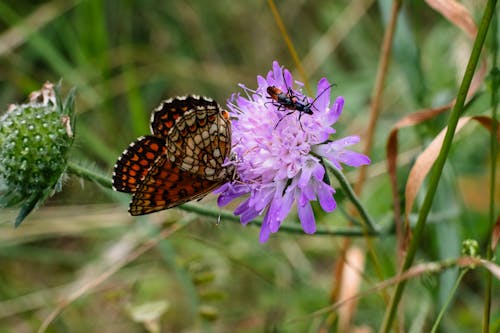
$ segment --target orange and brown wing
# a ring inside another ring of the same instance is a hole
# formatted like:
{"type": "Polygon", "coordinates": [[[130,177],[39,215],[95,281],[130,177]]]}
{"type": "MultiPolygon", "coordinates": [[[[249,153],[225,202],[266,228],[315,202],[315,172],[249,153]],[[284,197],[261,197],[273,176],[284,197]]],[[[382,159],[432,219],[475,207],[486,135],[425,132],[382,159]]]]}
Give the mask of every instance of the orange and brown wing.
{"type": "Polygon", "coordinates": [[[206,108],[187,112],[182,118],[178,120],[166,139],[167,143],[167,153],[172,161],[174,161],[181,169],[198,175],[204,178],[215,181],[225,178],[226,174],[223,167],[225,160],[229,156],[231,147],[231,126],[228,112],[219,108],[213,109],[206,108]]]}
{"type": "Polygon", "coordinates": [[[151,136],[144,136],[132,143],[130,145],[122,154],[114,166],[113,179],[113,188],[118,191],[132,193],[136,191],[136,189],[151,167],[160,156],[165,155],[166,149],[165,140],[151,136]]]}
{"type": "Polygon", "coordinates": [[[222,182],[213,181],[204,179],[194,174],[184,171],[170,161],[166,156],[162,156],[155,162],[137,188],[133,195],[129,210],[131,215],[143,215],[174,207],[189,201],[203,198],[206,195],[220,186],[222,182]]]}
{"type": "Polygon", "coordinates": [[[207,97],[192,95],[189,96],[177,97],[162,101],[160,105],[155,109],[151,116],[150,127],[152,134],[158,137],[167,138],[171,129],[175,126],[177,120],[185,115],[189,111],[195,111],[200,110],[203,112],[207,109],[218,109],[219,107],[215,101],[207,97]]]}
{"type": "Polygon", "coordinates": [[[189,96],[172,98],[163,102],[156,108],[151,117],[151,131],[154,135],[165,139],[167,143],[167,155],[182,169],[210,180],[217,181],[227,176],[222,166],[225,160],[229,156],[231,147],[231,132],[229,116],[228,112],[222,109],[218,103],[210,98],[193,95],[189,96]]]}

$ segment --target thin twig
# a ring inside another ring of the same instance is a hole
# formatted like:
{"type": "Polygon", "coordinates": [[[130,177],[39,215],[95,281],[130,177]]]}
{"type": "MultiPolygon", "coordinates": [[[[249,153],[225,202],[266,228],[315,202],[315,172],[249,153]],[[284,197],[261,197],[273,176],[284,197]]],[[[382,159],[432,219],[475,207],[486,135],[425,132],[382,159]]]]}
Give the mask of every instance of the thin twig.
{"type": "Polygon", "coordinates": [[[418,264],[412,267],[403,273],[392,277],[380,282],[373,286],[355,295],[337,302],[303,317],[293,319],[286,323],[290,324],[305,320],[309,320],[312,318],[322,316],[339,308],[347,303],[355,301],[364,296],[370,296],[375,292],[380,291],[396,284],[425,274],[438,273],[448,269],[456,267],[469,269],[474,266],[481,266],[489,270],[493,269],[488,266],[495,265],[488,261],[473,257],[464,256],[458,258],[445,260],[437,262],[431,262],[418,264]]]}
{"type": "MultiPolygon", "coordinates": [[[[456,102],[449,117],[447,130],[440,153],[436,161],[430,177],[428,190],[419,213],[418,220],[413,232],[413,237],[409,245],[405,259],[400,272],[406,271],[412,264],[417,250],[421,242],[427,219],[442,172],[445,163],[451,146],[455,131],[459,118],[463,111],[468,91],[478,63],[481,52],[496,4],[496,0],[488,0],[473,47],[457,96],[456,102]]],[[[391,299],[390,305],[387,309],[380,331],[382,333],[388,333],[391,328],[397,308],[405,286],[405,281],[401,281],[396,285],[396,289],[391,299]]]]}
{"type": "MultiPolygon", "coordinates": [[[[365,145],[363,149],[363,154],[369,156],[373,145],[375,132],[381,110],[381,106],[382,98],[386,76],[390,59],[392,45],[397,24],[397,19],[399,11],[401,7],[401,0],[394,0],[392,6],[390,19],[383,40],[380,56],[380,62],[377,70],[375,82],[372,94],[372,99],[370,107],[370,118],[364,139],[365,145]]],[[[366,172],[367,166],[361,166],[358,181],[355,188],[355,192],[359,195],[363,187],[366,176],[366,172]]]]}
{"type": "MultiPolygon", "coordinates": [[[[365,145],[362,152],[369,157],[373,144],[375,131],[380,113],[383,90],[387,71],[390,60],[391,50],[397,24],[397,19],[401,4],[401,0],[394,0],[392,6],[390,19],[384,35],[375,82],[371,96],[372,98],[370,109],[370,117],[367,130],[364,139],[365,145]]],[[[339,258],[334,269],[334,274],[336,283],[332,289],[330,297],[333,300],[337,299],[339,291],[342,287],[341,278],[344,268],[345,254],[350,245],[350,239],[345,239],[342,245],[339,258]]],[[[375,270],[378,277],[382,280],[383,276],[382,269],[375,251],[374,250],[370,240],[366,237],[366,243],[371,257],[374,263],[375,270]]],[[[366,178],[367,166],[361,166],[359,170],[359,174],[357,182],[353,191],[360,196],[366,178]]],[[[388,298],[384,291],[382,295],[387,302],[388,298]]]]}
{"type": "Polygon", "coordinates": [[[364,222],[364,226],[367,230],[372,232],[377,230],[373,221],[366,210],[364,208],[345,177],[329,160],[323,159],[323,162],[328,168],[335,176],[339,182],[342,188],[344,189],[345,193],[351,202],[356,208],[361,217],[364,222]]]}
{"type": "MultiPolygon", "coordinates": [[[[489,217],[488,238],[486,252],[486,259],[491,261],[494,251],[492,247],[491,240],[493,229],[495,222],[495,213],[496,173],[497,164],[498,144],[496,138],[498,123],[498,91],[500,83],[500,72],[497,66],[498,47],[497,32],[498,16],[494,14],[490,32],[491,40],[491,68],[490,72],[491,94],[490,104],[492,111],[492,129],[490,137],[490,160],[492,161],[490,171],[490,185],[489,208],[489,217]]],[[[484,295],[483,322],[482,331],[484,333],[490,332],[491,301],[492,287],[492,274],[488,270],[485,274],[486,284],[484,295]]]]}
{"type": "Polygon", "coordinates": [[[287,46],[290,53],[301,78],[301,79],[304,84],[306,90],[310,95],[310,88],[308,83],[307,76],[301,63],[300,59],[296,50],[283,22],[275,4],[273,0],[268,0],[268,4],[274,17],[276,23],[287,46]]]}

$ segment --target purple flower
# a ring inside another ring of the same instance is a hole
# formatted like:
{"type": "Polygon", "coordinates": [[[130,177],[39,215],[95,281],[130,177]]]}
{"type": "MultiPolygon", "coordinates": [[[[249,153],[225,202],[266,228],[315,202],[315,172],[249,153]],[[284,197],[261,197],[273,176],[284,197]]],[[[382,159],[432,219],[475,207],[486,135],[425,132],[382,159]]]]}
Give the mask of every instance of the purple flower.
{"type": "Polygon", "coordinates": [[[257,76],[258,88],[254,91],[242,86],[246,93],[246,98],[235,93],[228,102],[232,121],[233,162],[237,168],[238,179],[223,186],[215,192],[220,194],[218,201],[219,206],[223,206],[238,197],[250,194],[233,212],[240,217],[241,222],[245,224],[261,214],[265,213],[260,234],[260,242],[266,242],[270,234],[278,231],[282,222],[296,203],[299,217],[303,230],[310,235],[316,231],[315,218],[310,202],[317,200],[324,211],[331,212],[337,207],[333,195],[335,191],[325,180],[325,168],[321,162],[321,157],[330,160],[339,170],[343,164],[355,167],[371,163],[367,156],[344,149],[360,141],[358,136],[352,136],[332,141],[329,137],[336,132],[332,127],[341,114],[344,102],[343,98],[339,97],[330,105],[330,84],[325,77],[318,82],[316,100],[303,95],[301,91],[293,89],[294,83],[291,73],[281,67],[276,60],[266,78],[257,76]],[[268,87],[277,88],[281,95],[273,99],[267,91],[268,87]]]}

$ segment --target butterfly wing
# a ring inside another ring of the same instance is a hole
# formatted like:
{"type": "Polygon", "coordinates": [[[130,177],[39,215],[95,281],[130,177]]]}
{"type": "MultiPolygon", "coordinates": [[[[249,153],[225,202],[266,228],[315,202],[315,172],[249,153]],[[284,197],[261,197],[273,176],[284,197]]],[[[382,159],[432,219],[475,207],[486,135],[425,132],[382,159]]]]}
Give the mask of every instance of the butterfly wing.
{"type": "Polygon", "coordinates": [[[165,140],[151,136],[145,136],[139,138],[134,142],[130,144],[128,148],[124,151],[114,166],[113,179],[112,178],[113,188],[117,191],[131,193],[135,192],[138,185],[147,173],[150,168],[158,158],[166,152],[165,140]]]}
{"type": "Polygon", "coordinates": [[[192,200],[200,199],[215,189],[222,185],[222,182],[208,180],[183,170],[170,161],[166,156],[162,156],[154,163],[134,193],[130,206],[129,211],[131,215],[143,215],[174,207],[192,200]]]}
{"type": "Polygon", "coordinates": [[[199,110],[218,109],[219,107],[215,101],[207,97],[192,95],[172,98],[161,102],[151,115],[150,125],[151,133],[155,136],[166,139],[169,135],[170,130],[174,127],[177,120],[183,117],[187,112],[199,110]]]}
{"type": "Polygon", "coordinates": [[[151,130],[154,135],[163,138],[167,141],[167,153],[171,161],[176,163],[183,170],[197,174],[207,179],[216,181],[227,177],[226,171],[222,165],[230,153],[231,145],[231,129],[229,117],[229,113],[221,108],[218,103],[207,97],[190,95],[192,96],[178,97],[162,102],[153,113],[151,119],[151,130]]]}
{"type": "Polygon", "coordinates": [[[171,161],[175,161],[181,169],[198,175],[207,179],[217,181],[227,177],[224,166],[223,165],[230,152],[231,144],[231,129],[228,112],[219,108],[218,109],[206,109],[202,106],[197,109],[187,112],[183,117],[179,119],[171,130],[167,139],[167,153],[170,157],[171,161]]]}
{"type": "Polygon", "coordinates": [[[222,109],[216,102],[209,98],[196,96],[176,97],[163,102],[151,115],[151,131],[154,135],[139,138],[126,149],[115,165],[113,176],[113,186],[115,190],[133,194],[129,212],[133,215],[142,215],[174,207],[188,201],[200,199],[227,181],[235,168],[222,165],[229,156],[231,147],[231,126],[228,112],[222,109]]]}

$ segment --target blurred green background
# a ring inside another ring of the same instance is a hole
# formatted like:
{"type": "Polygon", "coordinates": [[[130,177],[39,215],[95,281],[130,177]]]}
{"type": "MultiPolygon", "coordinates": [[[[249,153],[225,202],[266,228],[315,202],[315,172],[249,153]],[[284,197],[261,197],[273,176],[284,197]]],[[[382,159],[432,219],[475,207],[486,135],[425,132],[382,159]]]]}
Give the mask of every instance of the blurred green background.
{"type": "MultiPolygon", "coordinates": [[[[150,112],[165,98],[187,94],[209,95],[224,105],[232,93],[241,91],[237,83],[256,88],[256,75],[266,75],[275,59],[293,71],[295,78],[312,86],[323,76],[336,83],[332,94],[345,96],[345,109],[336,127],[338,137],[364,134],[385,25],[390,11],[390,1],[277,1],[276,5],[308,77],[300,77],[266,1],[162,1],[154,0],[132,1],[16,1],[0,1],[0,110],[6,110],[9,104],[23,102],[31,91],[39,89],[44,82],[63,80],[63,88],[78,88],[76,137],[71,160],[110,176],[115,160],[133,139],[148,133],[150,112]]],[[[0,332],[35,332],[60,299],[88,280],[97,280],[103,272],[116,268],[114,275],[67,307],[52,323],[47,332],[320,332],[335,332],[335,316],[311,314],[329,305],[329,294],[335,283],[332,270],[343,241],[341,237],[296,235],[279,232],[265,245],[258,242],[258,227],[190,215],[177,209],[139,218],[132,218],[127,213],[128,197],[71,176],[64,187],[18,229],[13,228],[14,211],[0,213],[0,332]],[[161,229],[177,221],[191,222],[135,259],[132,252],[156,236],[161,229]],[[140,311],[154,318],[149,321],[136,317],[140,311]]],[[[442,105],[454,98],[472,43],[466,36],[421,1],[407,1],[400,16],[376,134],[368,180],[361,197],[371,215],[382,225],[392,222],[391,194],[385,164],[385,145],[389,129],[404,116],[421,108],[442,105]]],[[[487,228],[489,136],[476,125],[467,127],[456,140],[429,219],[425,248],[420,249],[419,260],[432,261],[459,256],[461,240],[474,237],[484,248],[487,228]]],[[[405,326],[409,332],[428,332],[458,275],[456,269],[411,280],[406,291],[405,326]]],[[[482,270],[468,273],[444,318],[440,332],[472,332],[480,328],[484,282],[482,270]]],[[[446,115],[400,133],[400,184],[404,184],[409,168],[420,152],[444,126],[446,115]]],[[[362,332],[376,332],[386,307],[380,293],[368,292],[360,298],[352,325],[362,332]]],[[[372,240],[384,279],[395,275],[397,252],[393,235],[372,240]]],[[[345,216],[338,210],[332,214],[316,213],[321,227],[348,225],[345,216]]],[[[379,281],[373,263],[368,257],[362,271],[362,292],[379,281]]],[[[466,112],[480,115],[488,110],[488,96],[483,93],[466,112]]],[[[499,297],[493,299],[493,320],[499,328],[499,297]]],[[[483,4],[467,3],[476,19],[483,4]]],[[[337,199],[345,211],[349,209],[339,190],[337,199]]],[[[214,196],[209,196],[201,203],[215,207],[214,196]]],[[[353,245],[366,248],[364,239],[352,239],[353,245]]],[[[355,181],[357,174],[347,167],[347,175],[355,181]]],[[[498,296],[499,282],[494,280],[494,290],[498,296]]],[[[293,215],[285,223],[298,223],[293,215]]]]}

